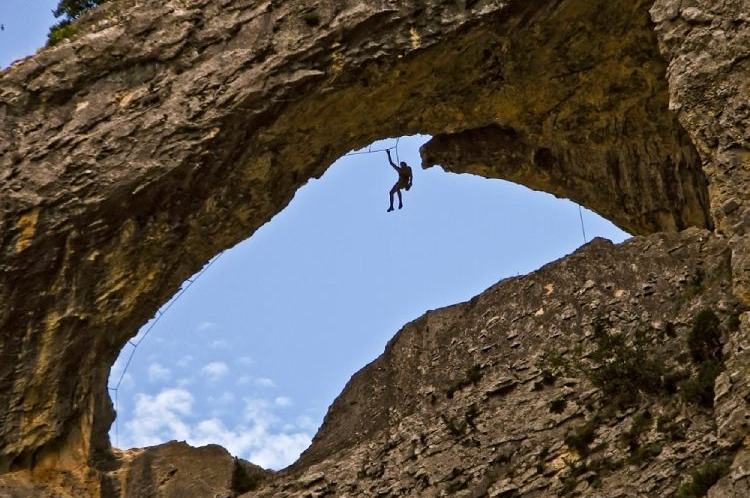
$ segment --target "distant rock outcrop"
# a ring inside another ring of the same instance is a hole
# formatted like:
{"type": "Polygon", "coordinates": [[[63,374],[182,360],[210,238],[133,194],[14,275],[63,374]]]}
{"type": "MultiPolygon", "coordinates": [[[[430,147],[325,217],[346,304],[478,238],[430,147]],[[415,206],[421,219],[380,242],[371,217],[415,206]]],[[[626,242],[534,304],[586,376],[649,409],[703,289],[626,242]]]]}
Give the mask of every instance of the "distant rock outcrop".
{"type": "Polygon", "coordinates": [[[113,453],[106,433],[114,416],[106,385],[109,370],[123,345],[187,277],[218,252],[246,238],[287,204],[297,189],[347,151],[388,136],[427,132],[435,137],[423,150],[424,163],[511,180],[581,202],[638,236],[662,232],[615,247],[599,242],[530,276],[501,283],[472,302],[435,313],[408,326],[374,364],[360,372],[333,406],[312,447],[295,466],[264,481],[256,496],[546,496],[564,491],[592,496],[669,496],[692,469],[722,476],[711,497],[747,496],[750,359],[746,307],[750,302],[750,140],[749,131],[750,32],[747,0],[381,0],[370,2],[319,0],[114,0],[82,17],[73,40],[44,50],[0,73],[0,454],[0,496],[123,496],[125,471],[139,476],[145,490],[171,457],[220,459],[225,492],[231,462],[206,450],[172,446],[144,450],[136,459],[113,453]],[[667,368],[656,386],[636,390],[638,401],[603,414],[609,389],[591,376],[594,329],[628,339],[624,351],[645,333],[644,348],[667,368]],[[722,365],[701,366],[685,356],[685,337],[703,307],[717,316],[722,365]],[[554,346],[566,359],[552,383],[545,384],[542,358],[554,346]],[[564,439],[578,426],[582,441],[564,439]]]}

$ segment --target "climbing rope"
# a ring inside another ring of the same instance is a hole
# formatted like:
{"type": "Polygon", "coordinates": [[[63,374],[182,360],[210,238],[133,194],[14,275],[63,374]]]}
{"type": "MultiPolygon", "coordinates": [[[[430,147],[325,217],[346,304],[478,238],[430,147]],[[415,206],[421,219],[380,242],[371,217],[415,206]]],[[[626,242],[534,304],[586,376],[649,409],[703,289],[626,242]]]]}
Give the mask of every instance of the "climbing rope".
{"type": "Polygon", "coordinates": [[[397,160],[398,158],[398,145],[401,137],[398,137],[394,146],[386,148],[377,149],[373,150],[371,144],[366,151],[357,151],[348,153],[343,156],[344,157],[352,156],[357,155],[374,154],[375,153],[384,152],[395,149],[397,160]]]}
{"type": "Polygon", "coordinates": [[[395,149],[395,147],[388,147],[390,148],[380,149],[371,150],[363,151],[351,152],[344,155],[343,157],[358,155],[371,154],[395,149]]]}
{"type": "MultiPolygon", "coordinates": [[[[222,252],[214,258],[198,273],[193,277],[187,280],[187,284],[166,303],[163,308],[159,309],[142,335],[137,341],[129,340],[127,344],[132,346],[124,367],[114,386],[108,386],[108,390],[114,394],[114,408],[117,413],[119,406],[119,390],[131,364],[138,348],[160,321],[166,313],[185,293],[219,258],[224,253],[222,252]]],[[[350,152],[343,157],[366,154],[370,154],[392,150],[396,150],[397,165],[399,161],[398,148],[400,137],[398,137],[394,146],[382,149],[372,149],[372,144],[369,146],[367,151],[350,152]]],[[[115,444],[119,447],[119,418],[115,417],[115,444]]]]}
{"type": "Polygon", "coordinates": [[[578,206],[579,210],[579,215],[584,243],[585,245],[587,242],[587,238],[582,213],[582,209],[580,205],[578,206]]]}
{"type": "MultiPolygon", "coordinates": [[[[396,141],[394,146],[390,147],[373,150],[371,144],[366,151],[357,151],[346,154],[342,157],[370,154],[388,151],[395,149],[396,159],[396,164],[400,165],[399,150],[399,143],[401,137],[397,137],[396,141]]],[[[579,216],[584,244],[588,243],[585,227],[582,211],[581,205],[578,205],[579,212],[579,216]]]]}
{"type": "MultiPolygon", "coordinates": [[[[127,342],[132,348],[129,354],[124,367],[114,387],[108,386],[108,390],[114,393],[114,406],[116,414],[119,407],[119,390],[130,365],[138,348],[148,336],[166,313],[187,291],[222,255],[223,251],[205,265],[196,275],[186,280],[187,284],[182,287],[162,308],[158,310],[143,334],[137,341],[129,340],[127,342]]],[[[115,445],[119,447],[119,417],[115,416],[115,445]]]]}

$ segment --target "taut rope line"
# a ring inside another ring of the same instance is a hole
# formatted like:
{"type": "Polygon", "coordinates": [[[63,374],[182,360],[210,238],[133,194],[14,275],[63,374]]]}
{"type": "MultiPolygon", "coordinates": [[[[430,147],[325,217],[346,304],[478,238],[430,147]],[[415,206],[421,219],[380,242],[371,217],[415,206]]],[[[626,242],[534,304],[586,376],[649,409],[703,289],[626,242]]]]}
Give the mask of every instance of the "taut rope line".
{"type": "MultiPolygon", "coordinates": [[[[149,325],[141,337],[137,341],[129,340],[127,342],[132,348],[124,367],[114,387],[107,386],[109,391],[114,392],[115,402],[115,412],[117,412],[119,405],[119,389],[130,365],[137,349],[166,313],[185,293],[219,258],[224,253],[222,251],[205,265],[194,277],[187,279],[187,284],[183,287],[164,305],[162,309],[159,309],[149,325]]],[[[118,418],[116,415],[115,420],[115,445],[119,447],[119,429],[118,418]]]]}

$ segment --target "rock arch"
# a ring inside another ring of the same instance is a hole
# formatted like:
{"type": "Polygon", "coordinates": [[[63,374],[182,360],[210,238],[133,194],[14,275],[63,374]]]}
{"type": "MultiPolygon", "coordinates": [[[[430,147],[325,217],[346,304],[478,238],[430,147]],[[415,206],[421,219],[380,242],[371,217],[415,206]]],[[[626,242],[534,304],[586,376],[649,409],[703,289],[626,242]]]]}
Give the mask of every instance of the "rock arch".
{"type": "Polygon", "coordinates": [[[321,174],[341,154],[379,138],[420,132],[436,135],[423,151],[426,164],[441,163],[453,169],[506,178],[582,202],[635,235],[711,226],[708,191],[697,150],[669,107],[670,90],[649,11],[652,2],[637,0],[534,0],[319,2],[234,0],[168,1],[117,0],[85,16],[73,41],[45,50],[0,74],[0,167],[3,212],[0,222],[3,256],[0,283],[0,470],[106,464],[109,446],[106,434],[113,416],[105,387],[109,369],[123,344],[179,286],[211,256],[245,238],[287,204],[298,187],[321,174]]]}

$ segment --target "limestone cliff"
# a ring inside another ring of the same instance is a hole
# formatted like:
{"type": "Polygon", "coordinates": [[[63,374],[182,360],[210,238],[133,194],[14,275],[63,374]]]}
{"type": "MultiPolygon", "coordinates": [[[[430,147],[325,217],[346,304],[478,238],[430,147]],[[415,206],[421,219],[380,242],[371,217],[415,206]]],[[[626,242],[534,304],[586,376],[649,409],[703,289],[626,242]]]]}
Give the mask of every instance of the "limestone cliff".
{"type": "MultiPolygon", "coordinates": [[[[632,497],[634,482],[666,494],[678,484],[678,475],[703,457],[737,458],[716,496],[743,496],[750,379],[745,307],[750,301],[750,243],[747,238],[748,38],[748,0],[481,0],[477,1],[115,0],[83,17],[73,40],[43,51],[0,73],[0,251],[0,474],[0,491],[47,484],[51,492],[72,496],[128,493],[122,474],[140,469],[129,456],[113,455],[106,434],[114,413],[105,388],[109,369],[122,346],[171,294],[211,256],[245,238],[283,208],[302,184],[319,175],[341,154],[379,138],[422,132],[436,137],[423,151],[425,165],[440,163],[454,170],[505,178],[577,200],[638,235],[696,227],[718,231],[654,236],[617,248],[596,244],[556,267],[560,286],[580,295],[539,294],[538,281],[549,268],[524,280],[506,282],[476,300],[488,304],[498,292],[496,329],[471,304],[436,313],[454,326],[415,333],[431,316],[406,328],[379,362],[359,374],[332,409],[313,446],[288,473],[268,478],[259,494],[368,495],[429,494],[474,493],[485,485],[490,496],[554,493],[561,484],[592,496],[599,492],[582,484],[595,461],[559,443],[569,417],[588,420],[602,403],[602,392],[582,395],[587,379],[569,374],[572,384],[551,384],[524,399],[551,334],[573,352],[574,365],[587,364],[585,348],[574,349],[580,334],[591,333],[593,319],[606,318],[606,332],[629,335],[653,322],[674,324],[675,337],[646,335],[654,354],[676,368],[684,334],[701,306],[709,306],[720,317],[723,371],[717,379],[715,407],[697,409],[657,390],[642,399],[655,417],[674,408],[695,422],[681,446],[657,436],[655,421],[635,444],[659,444],[662,449],[636,468],[618,448],[601,471],[603,488],[632,497]],[[521,333],[515,347],[492,346],[492,365],[478,360],[485,345],[477,326],[494,333],[521,333]],[[540,310],[571,306],[576,315],[546,316],[544,326],[527,316],[526,299],[537,299],[540,310]],[[550,396],[566,400],[562,418],[525,405],[550,396]],[[386,441],[401,424],[404,434],[425,434],[409,453],[402,440],[386,441]],[[452,356],[444,371],[431,370],[423,351],[452,356]],[[704,267],[700,285],[689,286],[674,275],[704,267]],[[500,381],[501,374],[514,382],[487,396],[488,381],[500,381]],[[530,464],[537,443],[548,447],[538,469],[530,464]],[[525,417],[497,428],[489,423],[517,412],[525,417]],[[566,481],[563,454],[581,473],[566,481]],[[452,460],[467,462],[451,478],[445,469],[452,460]],[[461,385],[443,400],[440,381],[461,385]],[[607,283],[633,297],[608,296],[607,283]],[[604,266],[596,279],[586,258],[604,266]],[[507,473],[509,461],[525,474],[507,473]],[[366,460],[377,467],[352,470],[366,460]],[[435,396],[434,410],[421,398],[435,396]],[[600,318],[592,308],[610,310],[600,318]]],[[[644,408],[639,403],[600,419],[592,433],[610,446],[644,408]]]]}
{"type": "MultiPolygon", "coordinates": [[[[722,364],[732,372],[742,360],[730,343],[748,337],[750,323],[736,319],[744,309],[732,295],[730,253],[726,243],[694,229],[681,235],[662,235],[634,239],[617,247],[598,239],[574,254],[525,277],[503,281],[466,303],[431,312],[405,327],[386,347],[385,354],[356,374],[332,406],[311,447],[291,469],[269,479],[263,488],[243,497],[357,496],[551,497],[572,495],[592,497],[671,497],[692,472],[711,462],[732,461],[742,440],[740,436],[717,442],[716,431],[728,422],[724,406],[737,401],[728,390],[721,390],[706,403],[686,395],[686,385],[696,380],[702,365],[691,356],[691,342],[697,335],[712,334],[699,317],[708,313],[718,316],[714,332],[723,336],[722,364]]],[[[745,496],[750,490],[748,471],[740,469],[719,485],[737,490],[716,492],[712,497],[745,496]]]]}

